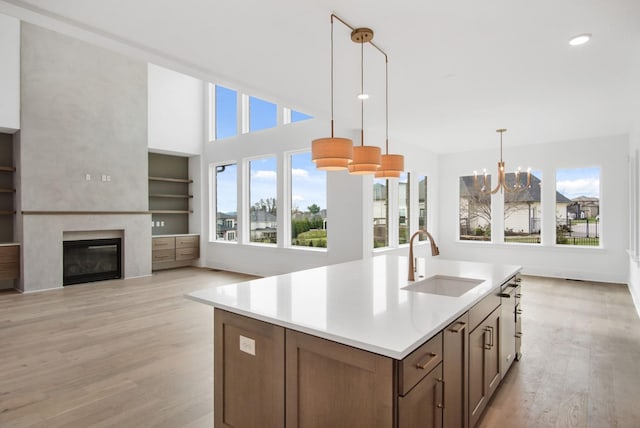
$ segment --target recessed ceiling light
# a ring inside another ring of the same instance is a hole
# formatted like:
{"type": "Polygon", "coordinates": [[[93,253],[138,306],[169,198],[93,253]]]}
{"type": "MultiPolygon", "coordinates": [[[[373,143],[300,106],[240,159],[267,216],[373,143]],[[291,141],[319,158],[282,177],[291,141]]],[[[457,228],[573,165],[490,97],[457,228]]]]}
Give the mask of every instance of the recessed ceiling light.
{"type": "Polygon", "coordinates": [[[585,44],[586,43],[590,40],[592,34],[588,33],[584,33],[573,37],[569,40],[569,44],[572,46],[576,46],[585,44]]]}
{"type": "Polygon", "coordinates": [[[365,100],[369,98],[369,95],[365,93],[361,93],[363,94],[359,94],[358,93],[357,98],[361,100],[365,100]]]}

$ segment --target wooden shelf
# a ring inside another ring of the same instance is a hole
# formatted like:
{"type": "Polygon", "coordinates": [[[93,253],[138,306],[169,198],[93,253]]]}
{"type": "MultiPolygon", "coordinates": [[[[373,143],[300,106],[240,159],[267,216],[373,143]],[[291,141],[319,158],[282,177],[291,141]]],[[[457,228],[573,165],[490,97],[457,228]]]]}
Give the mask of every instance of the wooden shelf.
{"type": "Polygon", "coordinates": [[[149,194],[150,199],[151,198],[169,198],[184,199],[193,198],[193,195],[189,195],[171,194],[149,194]]]}
{"type": "Polygon", "coordinates": [[[0,215],[4,216],[7,215],[13,215],[17,212],[13,211],[0,211],[0,215]]]}
{"type": "Polygon", "coordinates": [[[147,178],[151,181],[175,182],[178,183],[193,183],[193,180],[189,179],[170,178],[162,177],[151,177],[151,176],[147,178]]]}
{"type": "Polygon", "coordinates": [[[0,193],[15,193],[15,189],[4,188],[0,188],[0,193]]]}
{"type": "Polygon", "coordinates": [[[150,210],[151,215],[152,214],[189,214],[194,212],[191,210],[150,210]]]}
{"type": "Polygon", "coordinates": [[[0,172],[15,172],[16,170],[16,168],[15,167],[7,166],[0,166],[0,172]]]}

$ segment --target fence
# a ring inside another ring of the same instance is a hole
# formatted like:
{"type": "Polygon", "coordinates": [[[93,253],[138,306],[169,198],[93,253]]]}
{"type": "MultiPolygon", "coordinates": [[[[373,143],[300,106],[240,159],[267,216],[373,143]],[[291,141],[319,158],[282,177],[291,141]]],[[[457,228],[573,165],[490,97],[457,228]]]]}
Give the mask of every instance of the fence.
{"type": "Polygon", "coordinates": [[[556,243],[563,245],[590,246],[599,246],[599,218],[569,219],[558,219],[556,227],[556,243]]]}

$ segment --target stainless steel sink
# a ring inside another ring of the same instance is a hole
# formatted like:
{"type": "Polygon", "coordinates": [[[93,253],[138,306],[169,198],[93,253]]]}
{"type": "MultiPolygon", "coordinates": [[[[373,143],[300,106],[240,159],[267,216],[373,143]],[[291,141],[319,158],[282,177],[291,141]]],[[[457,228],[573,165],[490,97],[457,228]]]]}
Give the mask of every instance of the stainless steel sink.
{"type": "Polygon", "coordinates": [[[454,297],[458,297],[485,281],[477,279],[442,275],[435,275],[412,283],[402,288],[405,290],[454,297]]]}

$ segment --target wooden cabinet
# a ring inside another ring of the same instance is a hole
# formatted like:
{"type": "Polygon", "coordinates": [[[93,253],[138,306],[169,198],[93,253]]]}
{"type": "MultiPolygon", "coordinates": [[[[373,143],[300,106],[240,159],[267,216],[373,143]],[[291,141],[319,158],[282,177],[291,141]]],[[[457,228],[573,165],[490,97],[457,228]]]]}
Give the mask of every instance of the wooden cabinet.
{"type": "Polygon", "coordinates": [[[469,427],[474,427],[495,390],[500,383],[501,375],[500,365],[501,361],[500,354],[500,308],[497,308],[469,334],[469,381],[468,385],[469,403],[469,427]]]}
{"type": "Polygon", "coordinates": [[[393,426],[393,360],[389,358],[309,335],[291,330],[286,331],[286,428],[299,427],[311,428],[340,427],[361,428],[393,426]]]}
{"type": "Polygon", "coordinates": [[[285,329],[271,324],[216,309],[214,313],[214,427],[254,428],[271,427],[276,428],[285,426],[284,375],[285,329]]]}
{"type": "Polygon", "coordinates": [[[398,424],[399,428],[424,427],[442,427],[443,421],[444,393],[443,364],[443,333],[438,334],[398,363],[398,424]]]}
{"type": "Polygon", "coordinates": [[[445,357],[443,361],[443,378],[446,384],[444,394],[443,425],[448,428],[468,428],[468,373],[469,353],[468,349],[469,331],[469,314],[465,313],[443,330],[443,353],[445,357]]]}
{"type": "Polygon", "coordinates": [[[19,278],[20,268],[20,247],[17,245],[6,245],[0,246],[0,280],[10,280],[19,278]]]}
{"type": "Polygon", "coordinates": [[[158,270],[191,265],[192,261],[199,258],[199,235],[185,235],[183,236],[157,237],[152,237],[152,270],[158,270]]]}
{"type": "Polygon", "coordinates": [[[443,426],[444,389],[443,372],[442,362],[439,362],[407,395],[398,398],[398,428],[430,427],[439,428],[443,426]]]}

